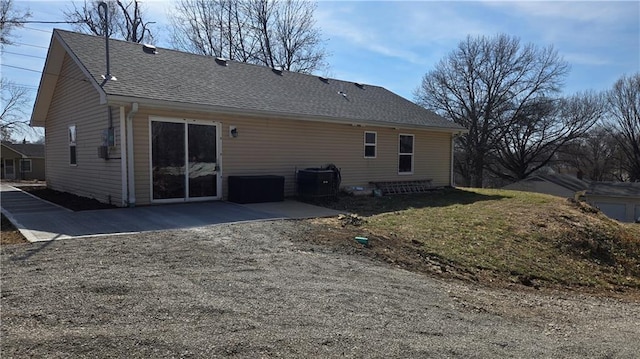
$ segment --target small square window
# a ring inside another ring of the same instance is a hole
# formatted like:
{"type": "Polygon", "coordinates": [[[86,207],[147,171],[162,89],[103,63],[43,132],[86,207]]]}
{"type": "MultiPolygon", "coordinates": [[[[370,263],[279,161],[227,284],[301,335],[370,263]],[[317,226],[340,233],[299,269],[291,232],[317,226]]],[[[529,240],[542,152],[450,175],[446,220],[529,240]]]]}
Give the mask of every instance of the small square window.
{"type": "Polygon", "coordinates": [[[364,135],[364,157],[367,158],[374,158],[376,157],[377,137],[377,133],[375,132],[365,132],[364,135]]]}

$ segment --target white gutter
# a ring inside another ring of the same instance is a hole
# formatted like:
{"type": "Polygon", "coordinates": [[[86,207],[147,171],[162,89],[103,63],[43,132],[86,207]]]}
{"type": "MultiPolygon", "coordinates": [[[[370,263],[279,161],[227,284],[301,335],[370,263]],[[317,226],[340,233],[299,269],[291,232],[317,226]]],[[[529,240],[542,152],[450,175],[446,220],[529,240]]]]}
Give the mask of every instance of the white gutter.
{"type": "Polygon", "coordinates": [[[120,147],[121,169],[121,206],[126,207],[128,200],[127,167],[127,162],[126,158],[127,152],[127,140],[128,136],[126,136],[126,120],[125,107],[120,105],[120,123],[119,127],[120,137],[120,147]]]}
{"type": "Polygon", "coordinates": [[[127,151],[126,155],[127,161],[127,183],[128,197],[127,201],[129,207],[135,207],[136,200],[135,195],[134,165],[134,152],[133,129],[133,118],[138,111],[138,103],[134,102],[131,109],[126,118],[126,131],[127,151]]]}
{"type": "Polygon", "coordinates": [[[125,105],[134,102],[157,109],[177,111],[202,112],[210,114],[229,115],[238,115],[262,118],[287,119],[306,121],[331,123],[351,125],[373,126],[397,129],[411,129],[426,130],[435,132],[460,133],[468,132],[468,130],[461,128],[456,128],[429,126],[414,124],[393,123],[381,121],[367,121],[360,119],[346,119],[304,114],[298,114],[274,111],[268,111],[252,110],[230,107],[206,105],[177,102],[171,102],[163,100],[155,100],[136,97],[113,95],[108,95],[107,100],[109,104],[118,105],[125,105]]]}

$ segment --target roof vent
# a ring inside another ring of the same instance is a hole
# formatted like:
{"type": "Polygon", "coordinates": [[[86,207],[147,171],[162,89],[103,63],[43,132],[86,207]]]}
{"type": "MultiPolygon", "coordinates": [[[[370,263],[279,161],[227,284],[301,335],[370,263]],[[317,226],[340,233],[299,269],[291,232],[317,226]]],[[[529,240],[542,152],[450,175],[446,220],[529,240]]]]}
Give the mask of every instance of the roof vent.
{"type": "Polygon", "coordinates": [[[345,99],[349,99],[347,97],[347,93],[342,91],[338,91],[338,93],[344,97],[345,99]]]}
{"type": "Polygon", "coordinates": [[[329,83],[329,79],[321,76],[318,77],[322,82],[329,83]]]}
{"type": "Polygon", "coordinates": [[[215,59],[216,63],[222,66],[227,66],[227,59],[226,59],[222,57],[216,57],[215,59]]]}
{"type": "Polygon", "coordinates": [[[273,72],[279,75],[282,75],[283,69],[283,67],[278,65],[273,68],[272,69],[273,72]]]}
{"type": "Polygon", "coordinates": [[[148,54],[157,54],[157,50],[155,46],[153,45],[147,44],[143,44],[143,51],[148,54]]]}
{"type": "Polygon", "coordinates": [[[354,83],[355,85],[356,86],[361,89],[364,89],[364,84],[360,83],[354,83]]]}

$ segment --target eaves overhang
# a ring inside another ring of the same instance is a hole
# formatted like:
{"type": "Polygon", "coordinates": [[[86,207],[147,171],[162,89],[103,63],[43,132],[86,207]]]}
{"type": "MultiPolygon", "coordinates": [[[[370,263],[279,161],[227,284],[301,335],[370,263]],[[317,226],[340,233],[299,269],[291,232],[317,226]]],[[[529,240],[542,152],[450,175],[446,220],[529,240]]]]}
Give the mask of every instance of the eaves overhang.
{"type": "Polygon", "coordinates": [[[133,103],[137,103],[141,106],[152,109],[193,112],[213,114],[243,116],[277,119],[283,119],[343,124],[361,127],[374,126],[379,127],[399,129],[408,129],[425,130],[455,134],[461,134],[468,133],[467,129],[461,127],[457,128],[442,127],[403,123],[395,123],[383,121],[342,118],[323,116],[317,116],[284,112],[256,110],[223,106],[216,106],[205,104],[199,104],[171,101],[150,99],[146,98],[107,94],[106,99],[106,104],[117,106],[127,106],[133,103]]]}

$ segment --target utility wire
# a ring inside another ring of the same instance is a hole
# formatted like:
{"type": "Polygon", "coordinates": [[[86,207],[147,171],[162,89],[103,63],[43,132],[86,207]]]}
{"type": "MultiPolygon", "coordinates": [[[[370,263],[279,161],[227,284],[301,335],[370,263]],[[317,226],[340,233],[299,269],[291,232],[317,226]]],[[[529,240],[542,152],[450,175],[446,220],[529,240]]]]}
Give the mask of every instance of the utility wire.
{"type": "Polygon", "coordinates": [[[6,21],[3,22],[5,23],[18,24],[80,24],[85,22],[83,21],[35,21],[37,20],[31,21],[10,20],[6,21]]]}
{"type": "Polygon", "coordinates": [[[48,49],[48,47],[44,46],[42,46],[30,44],[18,42],[14,42],[8,46],[16,45],[27,46],[32,47],[46,49],[48,49]]]}
{"type": "Polygon", "coordinates": [[[42,32],[47,33],[51,33],[51,30],[44,30],[30,27],[26,26],[23,26],[22,28],[30,30],[42,32]]]}
{"type": "Polygon", "coordinates": [[[21,70],[39,73],[49,74],[58,76],[60,78],[65,78],[77,81],[88,82],[89,82],[89,79],[85,78],[78,78],[73,76],[69,76],[63,75],[59,73],[57,74],[49,72],[45,72],[37,70],[30,69],[18,66],[11,65],[5,64],[0,64],[0,66],[4,66],[21,70]]]}
{"type": "Polygon", "coordinates": [[[4,53],[9,54],[22,56],[35,58],[42,59],[46,59],[45,57],[32,55],[18,53],[14,52],[6,51],[2,51],[2,53],[4,53]]]}
{"type": "Polygon", "coordinates": [[[16,66],[5,64],[0,64],[2,66],[11,67],[9,68],[14,68],[22,70],[29,71],[33,72],[42,73],[42,71],[30,69],[22,67],[16,66]]]}
{"type": "Polygon", "coordinates": [[[29,89],[38,89],[38,86],[25,84],[18,83],[14,83],[16,86],[29,89]]]}

